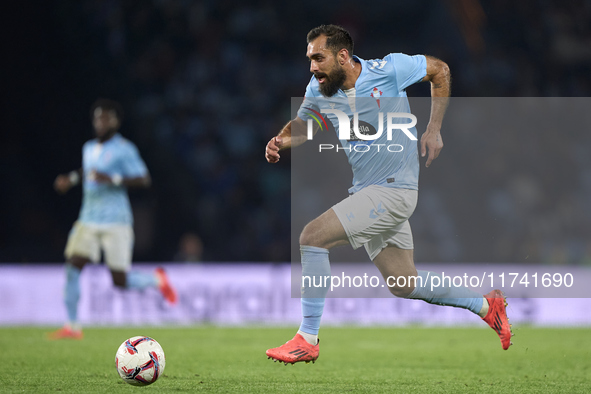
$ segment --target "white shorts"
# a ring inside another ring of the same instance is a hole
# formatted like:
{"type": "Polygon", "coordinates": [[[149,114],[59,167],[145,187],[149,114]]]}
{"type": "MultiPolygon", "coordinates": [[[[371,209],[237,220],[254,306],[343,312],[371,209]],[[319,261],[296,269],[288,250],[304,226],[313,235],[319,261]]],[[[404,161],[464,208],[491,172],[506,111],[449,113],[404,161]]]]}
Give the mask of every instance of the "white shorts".
{"type": "Polygon", "coordinates": [[[394,188],[373,185],[365,188],[343,200],[332,207],[344,228],[354,250],[364,245],[371,261],[387,246],[395,246],[401,249],[414,249],[411,229],[408,220],[416,207],[418,195],[418,190],[394,188]]]}
{"type": "Polygon", "coordinates": [[[109,225],[81,223],[77,221],[70,232],[64,254],[67,260],[74,256],[89,258],[94,263],[99,263],[101,255],[101,248],[104,253],[105,262],[110,269],[114,271],[121,271],[128,272],[131,266],[134,238],[133,230],[131,225],[121,224],[107,224],[109,225]]]}

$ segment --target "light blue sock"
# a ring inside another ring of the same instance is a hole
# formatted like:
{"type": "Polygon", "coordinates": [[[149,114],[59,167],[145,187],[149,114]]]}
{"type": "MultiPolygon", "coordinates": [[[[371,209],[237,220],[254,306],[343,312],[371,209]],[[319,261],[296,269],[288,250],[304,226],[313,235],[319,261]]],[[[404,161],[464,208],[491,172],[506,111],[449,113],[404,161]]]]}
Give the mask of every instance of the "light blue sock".
{"type": "Polygon", "coordinates": [[[420,299],[432,304],[458,307],[466,309],[478,314],[483,307],[484,297],[474,291],[462,286],[454,286],[450,280],[442,280],[441,275],[427,271],[417,271],[419,276],[423,279],[423,286],[420,286],[420,281],[417,281],[417,285],[413,291],[408,297],[412,299],[420,299]],[[433,283],[434,276],[440,280],[435,279],[433,283]]]}
{"type": "Polygon", "coordinates": [[[330,278],[327,279],[326,286],[324,286],[324,276],[330,276],[329,252],[327,249],[310,246],[300,246],[302,266],[302,297],[301,301],[302,309],[302,322],[300,327],[300,331],[310,334],[317,335],[319,330],[321,318],[325,302],[325,298],[330,285],[330,278]]]}
{"type": "Polygon", "coordinates": [[[137,271],[132,271],[127,273],[126,284],[127,289],[134,289],[141,290],[150,287],[157,287],[158,283],[155,275],[141,272],[137,271]]]}
{"type": "Polygon", "coordinates": [[[68,263],[67,262],[66,267],[66,276],[65,295],[64,299],[66,306],[68,317],[70,324],[76,324],[77,320],[77,307],[78,301],[80,297],[80,291],[79,278],[81,273],[80,269],[68,263]]]}

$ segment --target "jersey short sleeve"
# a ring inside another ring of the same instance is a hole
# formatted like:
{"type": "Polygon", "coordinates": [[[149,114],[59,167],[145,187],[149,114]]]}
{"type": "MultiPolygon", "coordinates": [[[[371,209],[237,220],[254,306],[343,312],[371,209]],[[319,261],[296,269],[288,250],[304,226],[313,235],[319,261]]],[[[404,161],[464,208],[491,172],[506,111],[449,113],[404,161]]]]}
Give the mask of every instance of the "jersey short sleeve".
{"type": "Polygon", "coordinates": [[[395,74],[396,81],[399,91],[403,91],[409,86],[422,80],[426,75],[426,59],[424,55],[417,55],[411,56],[400,53],[393,53],[384,58],[392,64],[395,74]]]}
{"type": "Polygon", "coordinates": [[[314,79],[308,84],[304,98],[304,100],[299,109],[297,115],[300,119],[305,120],[312,119],[311,113],[314,113],[308,109],[311,109],[315,111],[320,111],[317,102],[317,98],[314,96],[312,87],[311,86],[314,79]]]}
{"type": "Polygon", "coordinates": [[[125,148],[123,157],[122,168],[123,171],[122,176],[131,178],[136,177],[142,177],[148,174],[147,167],[142,159],[136,146],[131,143],[127,143],[125,148]]]}

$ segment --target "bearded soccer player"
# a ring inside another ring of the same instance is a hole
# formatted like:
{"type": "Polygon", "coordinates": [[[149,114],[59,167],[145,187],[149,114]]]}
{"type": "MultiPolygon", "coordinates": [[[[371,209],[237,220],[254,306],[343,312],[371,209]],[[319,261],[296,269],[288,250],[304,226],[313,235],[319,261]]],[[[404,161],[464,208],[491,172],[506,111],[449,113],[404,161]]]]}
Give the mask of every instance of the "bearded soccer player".
{"type": "Polygon", "coordinates": [[[62,194],[79,183],[83,183],[83,200],[79,216],[70,233],[65,250],[66,267],[65,303],[69,320],[63,328],[49,334],[49,339],[61,339],[65,338],[82,339],[83,335],[77,316],[78,302],[80,294],[79,277],[84,266],[89,262],[98,263],[103,250],[106,265],[109,267],[114,285],[120,288],[140,290],[151,287],[159,289],[166,300],[172,304],[177,303],[177,296],[163,269],[159,267],[151,274],[130,270],[132,257],[134,238],[132,213],[127,192],[127,188],[145,188],[150,186],[151,180],[148,170],[135,145],[118,133],[122,118],[122,110],[120,105],[113,100],[100,99],[95,102],[91,109],[91,116],[96,138],[85,143],[83,149],[83,165],[80,170],[58,176],[54,184],[55,190],[62,194]]]}
{"type": "MultiPolygon", "coordinates": [[[[387,278],[405,278],[403,287],[388,287],[393,295],[411,299],[420,299],[430,303],[467,309],[478,315],[496,331],[505,350],[510,346],[512,333],[505,310],[506,302],[501,291],[495,290],[483,296],[465,287],[457,287],[448,281],[439,286],[432,286],[434,277],[441,283],[438,273],[416,270],[413,259],[413,242],[411,229],[408,220],[417,204],[419,163],[416,128],[406,130],[413,138],[398,132],[397,141],[388,141],[384,133],[375,140],[376,144],[366,149],[350,148],[360,142],[345,138],[338,125],[343,124],[349,128],[349,122],[341,123],[334,110],[343,111],[351,121],[354,113],[370,122],[378,117],[378,113],[411,113],[405,89],[415,83],[426,81],[431,83],[431,111],[429,123],[420,141],[421,157],[427,156],[426,167],[430,166],[443,147],[440,131],[450,92],[450,72],[446,63],[433,57],[420,55],[410,56],[394,52],[381,59],[367,61],[353,55],[353,41],[346,29],[333,25],[324,25],[313,29],[307,35],[307,55],[313,76],[307,87],[304,101],[297,114],[266,146],[266,160],[271,163],[279,162],[281,150],[298,146],[307,140],[307,120],[323,112],[333,124],[353,171],[353,185],[349,190],[349,197],[338,203],[305,226],[300,236],[302,278],[315,278],[330,277],[329,250],[335,246],[350,244],[353,248],[364,247],[388,284],[387,278]],[[389,142],[398,142],[396,152],[374,149],[381,142],[385,147],[389,142]],[[366,98],[368,104],[364,106],[361,98],[366,98]]],[[[313,362],[319,357],[318,332],[328,287],[314,287],[311,281],[304,280],[302,286],[302,321],[296,336],[283,345],[266,351],[268,357],[284,363],[313,362]]],[[[375,130],[382,129],[385,123],[380,120],[372,125],[375,130]]]]}

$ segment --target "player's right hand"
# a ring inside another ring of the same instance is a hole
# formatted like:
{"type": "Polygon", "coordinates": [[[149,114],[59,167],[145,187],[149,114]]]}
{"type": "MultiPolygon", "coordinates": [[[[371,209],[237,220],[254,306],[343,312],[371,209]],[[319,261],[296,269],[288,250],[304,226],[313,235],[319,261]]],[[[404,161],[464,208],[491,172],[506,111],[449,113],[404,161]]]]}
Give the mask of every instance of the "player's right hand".
{"type": "Polygon", "coordinates": [[[278,136],[273,138],[272,138],[268,143],[266,147],[265,157],[269,163],[274,163],[278,162],[280,158],[279,151],[282,146],[282,138],[278,136]]]}
{"type": "Polygon", "coordinates": [[[59,174],[61,175],[58,175],[54,182],[54,188],[58,193],[63,194],[64,194],[72,187],[70,179],[68,175],[64,174],[59,174]]]}

